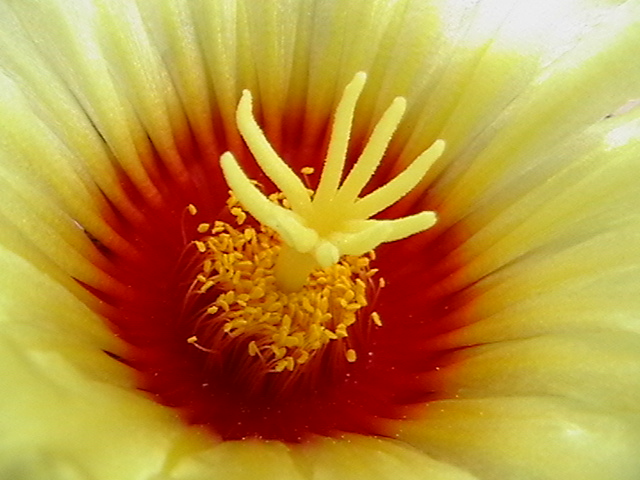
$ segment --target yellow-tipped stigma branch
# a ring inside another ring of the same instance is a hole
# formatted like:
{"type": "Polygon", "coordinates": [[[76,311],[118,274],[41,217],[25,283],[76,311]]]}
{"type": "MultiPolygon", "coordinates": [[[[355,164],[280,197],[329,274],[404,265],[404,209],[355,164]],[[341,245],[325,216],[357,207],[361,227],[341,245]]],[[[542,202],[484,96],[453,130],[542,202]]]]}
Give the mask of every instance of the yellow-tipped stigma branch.
{"type": "MultiPolygon", "coordinates": [[[[376,125],[361,154],[346,177],[342,180],[356,105],[366,82],[366,75],[360,71],[346,87],[335,114],[327,154],[316,192],[309,190],[303,181],[276,153],[253,116],[251,93],[245,89],[238,106],[236,117],[240,132],[257,162],[280,191],[265,196],[244,173],[230,151],[221,156],[222,170],[231,190],[226,206],[233,220],[198,224],[199,239],[193,242],[199,256],[197,273],[189,291],[196,296],[205,295],[207,305],[199,314],[187,342],[202,351],[236,360],[258,376],[273,372],[289,372],[296,376],[310,365],[341,359],[354,363],[367,333],[384,325],[380,316],[374,309],[378,293],[385,283],[370,264],[375,258],[374,250],[380,243],[396,241],[427,229],[437,221],[434,212],[427,211],[395,220],[379,220],[370,218],[402,198],[420,182],[428,169],[443,152],[445,142],[438,140],[391,181],[363,197],[358,197],[379,166],[406,109],[406,101],[401,96],[395,99],[376,125]]],[[[303,167],[300,172],[305,181],[314,173],[313,168],[303,167]]],[[[186,210],[192,215],[198,214],[195,206],[189,205],[186,210]]]]}
{"type": "Polygon", "coordinates": [[[259,222],[275,230],[279,235],[283,244],[276,263],[275,274],[279,287],[287,292],[298,291],[303,287],[314,269],[328,267],[337,263],[342,255],[360,256],[372,250],[382,243],[396,241],[426,230],[436,223],[435,212],[427,211],[392,220],[379,220],[370,218],[398,201],[418,185],[429,168],[444,153],[445,141],[438,140],[392,180],[362,198],[358,197],[377,169],[406,109],[406,100],[402,97],[395,98],[377,124],[359,158],[341,184],[356,105],[366,82],[366,74],[359,71],[346,87],[336,110],[327,154],[317,190],[311,193],[303,182],[275,151],[253,116],[252,95],[245,89],[237,107],[236,117],[238,128],[249,149],[264,172],[280,190],[286,199],[290,209],[268,199],[246,175],[231,152],[224,153],[221,157],[222,171],[231,190],[242,206],[259,222]]]}

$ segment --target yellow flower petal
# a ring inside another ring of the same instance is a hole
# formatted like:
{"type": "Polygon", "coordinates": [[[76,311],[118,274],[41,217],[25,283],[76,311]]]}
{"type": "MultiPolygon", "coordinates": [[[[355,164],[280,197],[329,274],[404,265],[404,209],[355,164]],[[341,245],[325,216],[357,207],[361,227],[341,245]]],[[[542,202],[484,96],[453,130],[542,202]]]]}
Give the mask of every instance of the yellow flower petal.
{"type": "Polygon", "coordinates": [[[605,120],[629,99],[640,98],[639,2],[603,1],[326,0],[240,1],[0,1],[0,283],[0,377],[12,389],[0,398],[0,476],[11,478],[181,479],[250,478],[580,479],[635,478],[640,471],[638,407],[638,267],[640,263],[637,180],[640,114],[635,110],[605,120]],[[180,157],[190,129],[205,162],[217,163],[220,145],[243,148],[232,117],[242,88],[250,89],[256,97],[256,116],[277,148],[293,133],[301,138],[301,153],[318,143],[346,82],[360,69],[370,75],[353,129],[368,135],[394,96],[405,95],[410,109],[389,148],[396,172],[440,136],[450,147],[425,178],[425,203],[440,214],[439,232],[458,225],[468,239],[436,266],[446,272],[464,259],[465,267],[422,296],[450,293],[475,300],[459,310],[452,302],[447,332],[432,339],[433,350],[461,350],[449,356],[450,364],[421,377],[441,397],[423,406],[418,420],[391,422],[389,433],[398,440],[380,440],[353,435],[292,447],[279,442],[222,442],[184,425],[168,407],[162,407],[136,391],[132,372],[104,353],[121,347],[94,312],[99,304],[76,281],[98,288],[119,288],[99,267],[101,244],[122,252],[131,247],[100,217],[109,202],[129,220],[140,214],[121,186],[119,173],[126,175],[145,200],[152,204],[161,195],[152,181],[161,163],[177,181],[189,175],[180,157]]]}
{"type": "Polygon", "coordinates": [[[181,427],[173,413],[149,400],[134,390],[129,370],[103,353],[103,349],[114,347],[115,339],[90,310],[62,286],[18,257],[3,250],[0,254],[3,268],[0,278],[0,322],[3,330],[0,338],[1,374],[5,392],[0,398],[0,453],[0,478],[65,478],[69,471],[78,478],[91,478],[109,480],[116,478],[147,478],[161,469],[172,446],[181,433],[181,427]]]}
{"type": "Polygon", "coordinates": [[[226,442],[199,452],[193,452],[187,457],[173,461],[166,468],[165,476],[160,476],[158,480],[165,478],[178,478],[182,480],[197,480],[209,478],[223,478],[231,480],[252,480],[258,478],[273,479],[302,480],[310,478],[306,471],[300,468],[289,447],[279,442],[266,442],[254,440],[226,442]]]}
{"type": "MultiPolygon", "coordinates": [[[[570,135],[574,135],[612,112],[612,105],[620,106],[640,94],[637,80],[640,73],[639,65],[631,60],[637,53],[640,35],[636,20],[640,12],[640,8],[635,2],[628,2],[607,14],[590,31],[585,40],[577,44],[547,66],[537,65],[535,77],[515,91],[498,117],[485,109],[476,123],[460,131],[469,121],[469,108],[475,108],[473,100],[462,101],[459,110],[448,117],[448,124],[441,135],[449,144],[448,155],[458,156],[445,176],[433,186],[438,191],[446,191],[441,198],[443,212],[449,212],[450,221],[458,220],[462,212],[466,212],[499,182],[512,174],[515,165],[535,165],[546,152],[570,135]],[[456,169],[456,164],[469,155],[473,155],[473,162],[456,169]],[[457,137],[466,139],[466,143],[460,145],[461,151],[457,149],[457,137]],[[618,75],[623,68],[628,76],[618,75]]],[[[512,70],[523,66],[521,60],[511,63],[512,70]]],[[[472,96],[496,98],[497,94],[486,93],[472,96]]],[[[492,75],[486,74],[484,78],[491,79],[492,75]]],[[[481,82],[470,82],[474,87],[481,82]]]]}
{"type": "Polygon", "coordinates": [[[329,439],[318,439],[316,443],[301,448],[304,460],[300,461],[303,471],[313,472],[313,480],[329,480],[340,478],[345,480],[360,479],[383,480],[393,478],[400,478],[404,480],[421,480],[426,479],[449,480],[473,480],[478,478],[465,470],[435,459],[430,456],[403,443],[387,439],[379,439],[353,435],[349,435],[339,440],[329,439]]]}
{"type": "Polygon", "coordinates": [[[610,415],[585,408],[578,403],[560,398],[520,397],[496,397],[492,398],[433,401],[423,411],[424,421],[402,424],[400,438],[442,459],[453,458],[481,478],[492,479],[510,478],[527,479],[539,478],[575,480],[599,480],[611,478],[633,479],[640,470],[640,461],[636,455],[639,438],[639,419],[637,414],[610,415]]]}
{"type": "Polygon", "coordinates": [[[569,399],[593,409],[608,411],[615,415],[634,410],[640,401],[640,336],[635,333],[623,332],[605,332],[587,333],[572,332],[563,334],[551,334],[472,347],[453,354],[446,367],[426,374],[424,380],[428,386],[450,398],[482,397],[515,395],[528,396],[548,396],[569,399]]]}

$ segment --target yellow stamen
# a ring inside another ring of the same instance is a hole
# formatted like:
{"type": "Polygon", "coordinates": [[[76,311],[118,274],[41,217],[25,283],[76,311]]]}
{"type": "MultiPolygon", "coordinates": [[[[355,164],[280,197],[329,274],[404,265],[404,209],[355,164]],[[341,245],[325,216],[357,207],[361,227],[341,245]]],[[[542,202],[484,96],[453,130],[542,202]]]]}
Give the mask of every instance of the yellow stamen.
{"type": "Polygon", "coordinates": [[[188,343],[193,345],[200,350],[205,352],[212,353],[212,350],[204,347],[199,344],[197,336],[192,336],[187,339],[188,343]]]}
{"type": "MultiPolygon", "coordinates": [[[[234,195],[248,212],[258,221],[276,231],[284,243],[277,261],[276,276],[279,287],[286,292],[300,290],[314,269],[336,264],[343,255],[361,256],[383,243],[399,240],[428,229],[436,222],[435,212],[426,211],[394,220],[375,220],[370,217],[391,206],[418,185],[429,168],[443,153],[445,145],[444,140],[438,140],[428,149],[416,158],[407,168],[388,183],[362,198],[357,196],[370,180],[383,158],[389,143],[400,122],[406,108],[406,100],[400,96],[395,99],[379,121],[362,153],[340,187],[356,105],[366,82],[366,74],[360,71],[347,86],[336,111],[327,155],[317,191],[310,193],[302,181],[276,153],[253,116],[251,93],[245,89],[238,105],[236,117],[239,130],[260,167],[281,191],[287,201],[278,203],[270,201],[243,172],[232,153],[226,151],[221,158],[221,165],[226,180],[234,195]]],[[[303,175],[310,171],[303,169],[303,175]]]]}
{"type": "MultiPolygon", "coordinates": [[[[236,226],[217,221],[217,233],[192,242],[203,257],[200,270],[195,276],[198,286],[192,291],[198,295],[211,295],[211,301],[203,318],[196,327],[218,352],[226,343],[240,341],[247,345],[247,355],[256,359],[265,371],[278,372],[293,371],[307,363],[333,341],[338,345],[352,338],[350,329],[361,319],[376,322],[376,316],[365,311],[369,304],[367,297],[370,274],[371,256],[346,256],[335,265],[313,271],[307,283],[301,291],[285,292],[278,287],[275,276],[276,261],[282,247],[276,232],[266,226],[240,225],[243,215],[235,215],[236,226]]],[[[348,362],[355,362],[355,351],[345,345],[338,348],[344,351],[348,362]]],[[[187,341],[203,351],[213,351],[198,343],[198,336],[193,335],[187,341]]],[[[235,202],[228,205],[230,212],[243,209],[235,202]]],[[[271,201],[282,202],[282,194],[271,195],[271,201]]]]}

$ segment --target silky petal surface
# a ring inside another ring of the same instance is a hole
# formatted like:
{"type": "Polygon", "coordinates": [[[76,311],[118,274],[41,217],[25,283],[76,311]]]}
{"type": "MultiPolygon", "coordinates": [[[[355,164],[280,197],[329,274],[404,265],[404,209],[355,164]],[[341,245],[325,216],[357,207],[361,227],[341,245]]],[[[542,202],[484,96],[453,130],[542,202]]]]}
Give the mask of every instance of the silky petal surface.
{"type": "Polygon", "coordinates": [[[1,382],[9,387],[0,399],[0,477],[15,479],[103,479],[142,480],[394,478],[441,480],[636,479],[640,474],[640,320],[640,229],[638,175],[640,112],[627,102],[640,97],[640,5],[637,1],[401,0],[165,1],[95,0],[0,1],[0,330],[1,382]],[[276,149],[284,145],[293,125],[309,145],[322,135],[347,81],[363,69],[369,80],[356,111],[354,130],[368,135],[394,97],[405,95],[409,108],[388,152],[399,160],[385,169],[396,174],[439,137],[447,141],[447,150],[405,202],[436,209],[439,219],[434,235],[454,226],[464,233],[465,241],[436,265],[446,272],[463,259],[464,268],[452,271],[437,288],[473,300],[449,311],[446,331],[430,339],[430,348],[443,353],[443,366],[418,377],[434,394],[434,401],[417,406],[408,419],[388,423],[388,440],[349,435],[298,446],[259,441],[222,442],[178,420],[177,414],[136,390],[133,372],[103,352],[123,348],[93,310],[100,303],[79,284],[118,293],[124,288],[103,272],[97,242],[124,254],[136,250],[111,229],[103,214],[115,210],[131,220],[140,215],[118,178],[124,172],[147,202],[157,202],[161,195],[153,181],[159,163],[177,179],[189,175],[178,150],[190,130],[206,162],[217,162],[216,141],[242,146],[233,118],[243,88],[253,92],[257,118],[276,149]]]}

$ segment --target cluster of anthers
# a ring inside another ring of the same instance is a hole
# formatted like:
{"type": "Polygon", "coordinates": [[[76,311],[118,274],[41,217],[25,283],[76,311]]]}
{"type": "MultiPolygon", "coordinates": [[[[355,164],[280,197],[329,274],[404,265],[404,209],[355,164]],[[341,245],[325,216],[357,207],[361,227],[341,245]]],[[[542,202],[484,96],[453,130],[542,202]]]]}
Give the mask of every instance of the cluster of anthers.
{"type": "MultiPolygon", "coordinates": [[[[324,269],[315,269],[301,291],[285,292],[277,286],[274,271],[275,263],[281,248],[281,243],[275,231],[263,225],[255,226],[245,223],[247,215],[232,194],[227,205],[235,220],[235,226],[221,221],[200,224],[197,230],[205,236],[194,242],[203,259],[192,289],[197,294],[214,293],[214,298],[196,327],[197,334],[188,339],[197,347],[207,351],[227,345],[231,339],[239,339],[250,357],[258,357],[267,371],[275,372],[290,371],[308,362],[330,342],[336,343],[333,351],[338,352],[349,362],[356,361],[357,354],[349,337],[349,328],[364,317],[369,318],[371,324],[382,325],[379,315],[368,308],[368,293],[384,286],[382,278],[375,284],[373,277],[378,271],[369,267],[375,253],[362,256],[345,256],[336,264],[324,269]]],[[[282,201],[282,194],[274,194],[269,197],[275,201],[282,201]]]]}
{"type": "MultiPolygon", "coordinates": [[[[348,329],[364,315],[373,270],[369,266],[375,248],[382,243],[399,240],[430,228],[437,220],[434,212],[424,211],[403,218],[387,220],[369,218],[394,204],[419,184],[429,168],[441,155],[446,144],[439,139],[389,182],[360,199],[359,194],[371,179],[381,162],[406,108],[405,98],[397,97],[381,117],[357,161],[342,181],[356,105],[366,82],[366,74],[360,71],[346,87],[335,113],[328,150],[316,191],[309,190],[297,174],[276,153],[253,116],[251,93],[245,89],[238,105],[236,119],[239,131],[258,164],[281,192],[267,197],[242,170],[231,152],[224,153],[220,160],[224,176],[231,190],[230,211],[235,215],[238,228],[222,222],[198,227],[201,233],[211,230],[207,238],[195,242],[197,249],[207,257],[197,278],[198,292],[204,293],[212,289],[219,293],[207,311],[211,318],[204,323],[221,327],[211,329],[209,343],[221,340],[218,336],[223,334],[246,342],[249,356],[259,357],[274,371],[292,370],[307,361],[331,341],[341,342],[347,361],[355,361],[357,353],[348,343],[348,329]],[[248,213],[258,222],[260,228],[242,227],[248,213]]],[[[381,325],[380,317],[374,312],[368,312],[372,324],[381,325]]],[[[188,340],[200,348],[200,336],[195,335],[188,340]]],[[[312,169],[303,169],[303,174],[312,173],[312,169]]]]}

